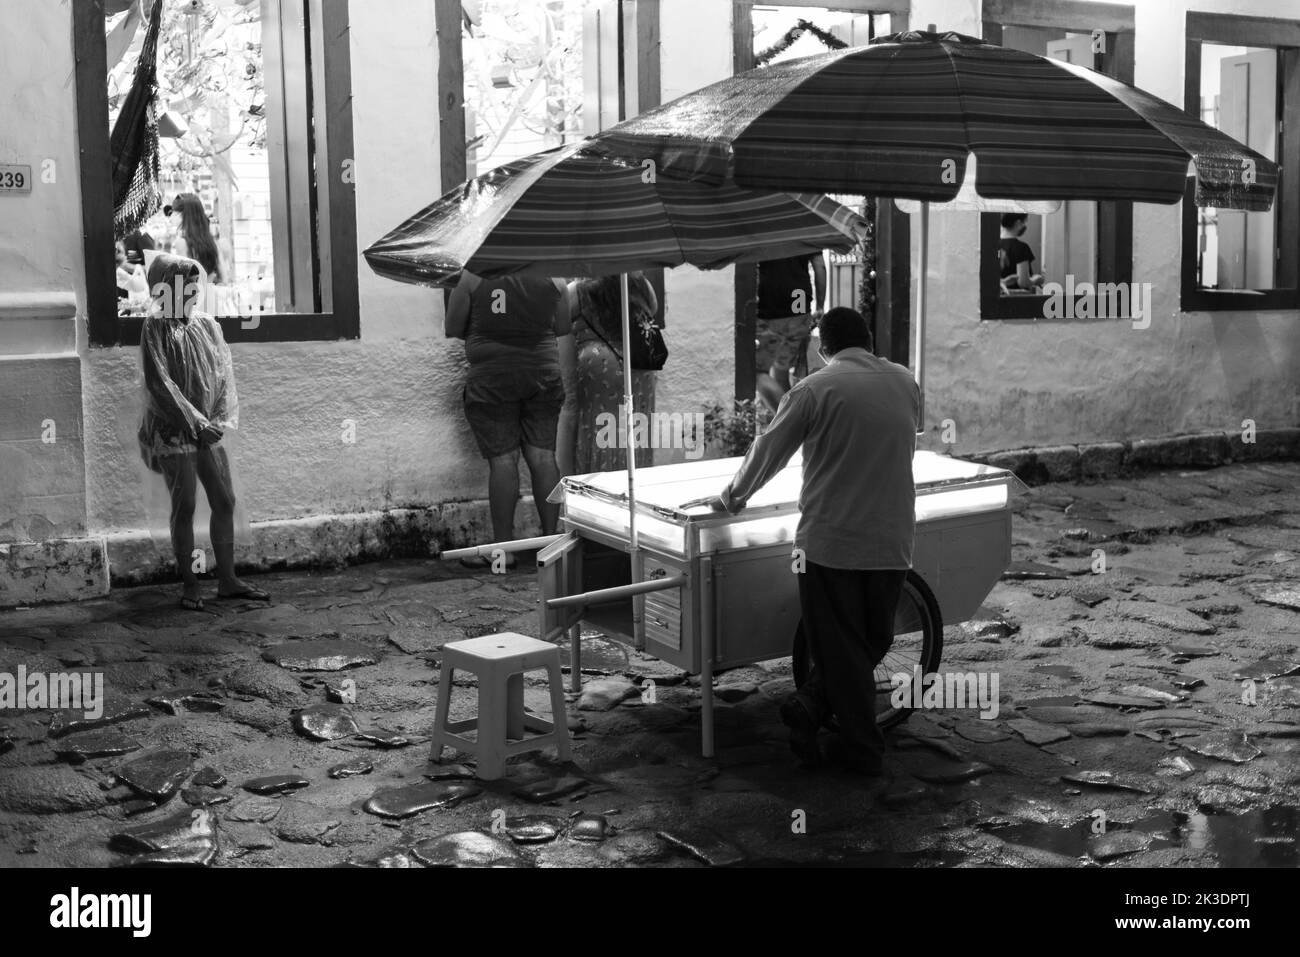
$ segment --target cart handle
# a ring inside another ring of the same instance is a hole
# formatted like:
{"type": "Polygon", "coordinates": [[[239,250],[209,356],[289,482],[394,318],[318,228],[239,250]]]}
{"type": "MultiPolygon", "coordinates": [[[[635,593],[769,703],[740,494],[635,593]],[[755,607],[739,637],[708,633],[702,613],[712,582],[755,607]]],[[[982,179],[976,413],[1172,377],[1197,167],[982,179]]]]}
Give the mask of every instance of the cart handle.
{"type": "Polygon", "coordinates": [[[494,552],[510,553],[520,551],[540,549],[564,537],[563,533],[554,535],[537,537],[443,551],[439,550],[434,553],[434,559],[447,560],[480,556],[490,558],[494,552]]]}
{"type": "Polygon", "coordinates": [[[687,575],[681,574],[675,576],[618,586],[554,598],[546,600],[547,607],[552,608],[575,606],[586,606],[606,603],[641,594],[683,586],[687,581],[687,575]]]}

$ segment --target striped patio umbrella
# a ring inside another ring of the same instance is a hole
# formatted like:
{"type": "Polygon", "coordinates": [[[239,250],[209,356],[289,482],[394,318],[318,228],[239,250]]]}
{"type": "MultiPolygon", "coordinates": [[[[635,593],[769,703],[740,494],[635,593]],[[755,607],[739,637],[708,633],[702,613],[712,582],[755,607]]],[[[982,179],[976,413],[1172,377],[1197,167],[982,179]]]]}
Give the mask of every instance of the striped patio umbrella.
{"type": "Polygon", "coordinates": [[[857,214],[822,195],[757,191],[730,184],[718,187],[655,175],[653,169],[615,162],[587,151],[584,141],[514,161],[462,184],[410,218],[365,250],[364,255],[374,272],[396,280],[434,286],[455,286],[462,269],[487,278],[516,274],[571,277],[609,275],[686,264],[712,270],[736,262],[779,258],[830,249],[846,250],[855,245],[866,225],[857,214]]]}
{"type": "Polygon", "coordinates": [[[956,198],[970,154],[978,158],[974,192],[990,199],[1180,202],[1190,162],[1196,177],[1196,205],[1253,210],[1268,210],[1279,174],[1275,163],[1166,101],[1116,79],[1076,65],[996,45],[961,34],[914,31],[879,38],[866,47],[852,47],[740,73],[625,121],[593,137],[593,149],[638,161],[653,160],[661,172],[716,184],[729,180],[750,187],[868,194],[940,202],[956,198]]]}
{"type": "Polygon", "coordinates": [[[1183,199],[1187,175],[1194,175],[1196,205],[1267,211],[1278,180],[1277,164],[1168,102],[1111,77],[1074,65],[934,28],[885,36],[864,47],[851,47],[737,74],[625,121],[593,137],[592,149],[631,162],[650,163],[662,174],[704,183],[873,195],[920,201],[920,269],[913,370],[923,391],[929,204],[952,204],[949,208],[1022,209],[1032,201],[1136,201],[1171,204],[1183,199]]]}
{"type": "MultiPolygon", "coordinates": [[[[717,186],[658,176],[653,167],[619,162],[591,153],[583,141],[514,161],[464,183],[392,230],[363,253],[374,272],[399,281],[442,287],[455,285],[463,269],[487,278],[518,274],[564,277],[621,274],[623,357],[631,356],[627,271],[689,264],[710,270],[741,261],[759,261],[854,247],[868,228],[861,216],[822,195],[757,191],[727,183],[717,186]]],[[[631,362],[623,361],[629,524],[634,580],[641,580],[635,511],[635,453],[631,362]]],[[[644,596],[633,598],[639,640],[644,596]]]]}

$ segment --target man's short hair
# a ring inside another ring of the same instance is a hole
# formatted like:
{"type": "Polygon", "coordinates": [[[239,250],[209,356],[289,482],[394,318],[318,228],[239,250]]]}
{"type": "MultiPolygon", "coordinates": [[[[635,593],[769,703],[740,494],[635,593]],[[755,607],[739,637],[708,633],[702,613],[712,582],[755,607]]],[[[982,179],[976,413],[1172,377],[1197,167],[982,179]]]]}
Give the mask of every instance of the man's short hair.
{"type": "Polygon", "coordinates": [[[829,310],[821,317],[818,326],[822,347],[828,355],[832,355],[846,348],[860,347],[871,351],[873,347],[872,335],[865,319],[860,313],[853,309],[845,307],[836,307],[829,310]]]}
{"type": "Polygon", "coordinates": [[[1022,221],[1027,221],[1028,215],[1024,213],[1009,212],[1002,214],[1000,223],[1003,228],[1009,228],[1022,221]]]}

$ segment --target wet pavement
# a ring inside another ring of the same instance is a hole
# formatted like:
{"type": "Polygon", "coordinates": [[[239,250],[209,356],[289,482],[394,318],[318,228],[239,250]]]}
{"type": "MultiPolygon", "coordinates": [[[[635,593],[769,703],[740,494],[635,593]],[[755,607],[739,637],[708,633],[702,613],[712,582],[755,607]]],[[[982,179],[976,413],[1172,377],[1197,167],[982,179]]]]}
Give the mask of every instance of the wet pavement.
{"type": "MultiPolygon", "coordinates": [[[[892,732],[883,780],[797,769],[775,706],[793,687],[789,658],[718,675],[717,758],[699,757],[699,680],[606,639],[585,642],[585,696],[567,696],[574,762],[560,767],[542,753],[512,760],[502,780],[478,783],[466,754],[427,764],[443,643],[504,630],[536,635],[535,586],[529,562],[504,577],[470,573],[455,563],[389,562],[326,572],[258,576],[274,604],[210,602],[202,614],[177,607],[178,585],[118,590],[105,600],[0,613],[0,672],[100,671],[109,702],[100,721],[36,710],[0,710],[0,866],[720,866],[829,864],[892,866],[1297,866],[1300,852],[1300,463],[1260,463],[1094,484],[1040,486],[1018,493],[1012,565],[974,621],[946,628],[942,670],[999,673],[1000,713],[985,721],[974,711],[920,711],[892,732]],[[653,704],[638,692],[647,679],[656,683],[653,704]]],[[[450,717],[465,718],[475,711],[473,676],[457,674],[450,717]]],[[[525,706],[545,719],[551,710],[540,672],[525,681],[525,706]]]]}

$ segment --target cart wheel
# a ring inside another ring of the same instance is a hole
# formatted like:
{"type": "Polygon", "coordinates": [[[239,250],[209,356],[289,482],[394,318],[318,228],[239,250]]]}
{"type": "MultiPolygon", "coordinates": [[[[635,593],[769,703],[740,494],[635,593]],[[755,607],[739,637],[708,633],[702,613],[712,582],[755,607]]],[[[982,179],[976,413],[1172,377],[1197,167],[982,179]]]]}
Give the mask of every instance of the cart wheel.
{"type": "MultiPolygon", "coordinates": [[[[877,721],[879,728],[888,728],[906,720],[911,709],[896,709],[889,703],[889,695],[892,690],[891,675],[901,672],[911,674],[914,667],[919,664],[923,674],[936,671],[941,660],[943,627],[939,606],[932,592],[919,575],[909,569],[895,614],[894,639],[889,651],[877,667],[875,673],[878,706],[877,721]]],[[[802,685],[809,671],[809,652],[800,624],[796,628],[793,650],[793,668],[796,685],[802,685]]]]}

